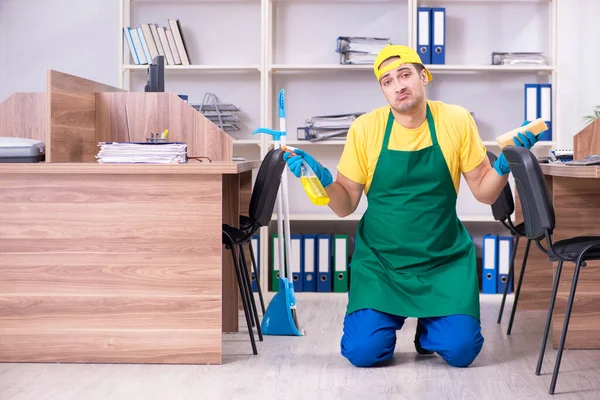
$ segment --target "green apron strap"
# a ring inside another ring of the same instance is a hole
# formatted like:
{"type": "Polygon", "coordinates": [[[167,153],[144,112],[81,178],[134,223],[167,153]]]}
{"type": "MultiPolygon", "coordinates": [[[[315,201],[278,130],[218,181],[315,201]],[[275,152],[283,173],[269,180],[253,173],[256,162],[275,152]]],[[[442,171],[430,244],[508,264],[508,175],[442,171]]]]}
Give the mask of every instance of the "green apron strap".
{"type": "Polygon", "coordinates": [[[386,127],[383,144],[382,143],[382,147],[383,151],[388,149],[389,140],[393,126],[394,118],[393,114],[390,109],[387,122],[386,127]]]}
{"type": "Polygon", "coordinates": [[[432,145],[434,146],[438,145],[437,135],[434,120],[428,103],[427,106],[426,114],[429,128],[432,141],[432,145]]]}

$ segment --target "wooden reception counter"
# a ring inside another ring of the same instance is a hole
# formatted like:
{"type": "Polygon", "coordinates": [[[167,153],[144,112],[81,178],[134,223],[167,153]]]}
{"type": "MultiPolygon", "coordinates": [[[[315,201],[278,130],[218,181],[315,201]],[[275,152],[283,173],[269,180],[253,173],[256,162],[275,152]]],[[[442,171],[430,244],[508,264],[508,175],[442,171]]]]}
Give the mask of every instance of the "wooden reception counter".
{"type": "MultiPolygon", "coordinates": [[[[552,198],[556,219],[556,226],[553,240],[557,241],[574,236],[600,235],[600,166],[571,166],[559,164],[541,164],[552,198]]],[[[590,261],[580,274],[565,348],[574,349],[600,349],[600,261],[590,261]]],[[[529,256],[518,306],[518,310],[548,310],[556,264],[552,265],[547,256],[540,251],[536,246],[532,244],[529,256]]],[[[553,344],[557,347],[564,319],[564,315],[572,281],[574,267],[574,263],[564,263],[553,319],[553,344]]],[[[520,272],[525,245],[521,242],[515,263],[516,277],[520,272]]],[[[522,213],[516,192],[516,222],[522,222],[522,213]]],[[[516,314],[516,327],[520,323],[516,314]]]]}
{"type": "Polygon", "coordinates": [[[92,163],[0,164],[0,362],[220,363],[222,331],[237,331],[238,313],[238,288],[230,255],[224,252],[221,242],[221,223],[237,224],[241,210],[247,213],[252,183],[252,169],[259,167],[259,162],[191,162],[180,165],[109,165],[92,163]]]}
{"type": "Polygon", "coordinates": [[[45,162],[37,164],[0,164],[0,362],[197,363],[222,363],[222,332],[233,332],[238,330],[238,288],[230,253],[223,253],[221,223],[238,224],[240,212],[247,213],[252,189],[252,170],[259,167],[259,161],[232,162],[233,138],[173,93],[129,92],[81,77],[51,70],[47,72],[46,91],[38,93],[15,93],[0,103],[0,135],[40,140],[45,143],[45,162]],[[179,165],[121,164],[97,164],[96,157],[101,142],[145,142],[152,132],[160,132],[169,129],[169,141],[186,143],[189,163],[179,165]]]}

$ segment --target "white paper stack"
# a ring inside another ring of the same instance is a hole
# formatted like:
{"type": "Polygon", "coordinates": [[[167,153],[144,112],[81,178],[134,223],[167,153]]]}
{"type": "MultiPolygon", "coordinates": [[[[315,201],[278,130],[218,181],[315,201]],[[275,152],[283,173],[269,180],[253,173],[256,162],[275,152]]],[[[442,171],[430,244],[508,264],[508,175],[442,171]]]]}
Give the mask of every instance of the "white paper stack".
{"type": "Polygon", "coordinates": [[[122,143],[114,142],[99,142],[100,150],[96,156],[99,163],[135,163],[158,164],[178,164],[187,162],[187,144],[182,142],[158,143],[132,143],[126,142],[122,143]]]}

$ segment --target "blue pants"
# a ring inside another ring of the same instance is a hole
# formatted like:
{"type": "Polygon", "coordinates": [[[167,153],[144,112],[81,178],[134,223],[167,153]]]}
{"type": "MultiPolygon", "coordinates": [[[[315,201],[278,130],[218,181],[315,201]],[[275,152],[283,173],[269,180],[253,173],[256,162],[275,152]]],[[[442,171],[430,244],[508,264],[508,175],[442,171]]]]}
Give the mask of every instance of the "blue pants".
{"type": "MultiPolygon", "coordinates": [[[[393,355],[396,343],[396,331],[402,328],[406,318],[385,313],[370,309],[362,309],[345,316],[343,334],[341,342],[341,354],[357,367],[369,367],[386,360],[390,359],[393,355]]],[[[453,315],[442,317],[420,318],[424,330],[419,340],[423,349],[435,352],[439,355],[450,365],[456,367],[466,367],[472,363],[479,353],[483,345],[484,339],[481,333],[480,323],[476,318],[466,315],[453,315]]]]}

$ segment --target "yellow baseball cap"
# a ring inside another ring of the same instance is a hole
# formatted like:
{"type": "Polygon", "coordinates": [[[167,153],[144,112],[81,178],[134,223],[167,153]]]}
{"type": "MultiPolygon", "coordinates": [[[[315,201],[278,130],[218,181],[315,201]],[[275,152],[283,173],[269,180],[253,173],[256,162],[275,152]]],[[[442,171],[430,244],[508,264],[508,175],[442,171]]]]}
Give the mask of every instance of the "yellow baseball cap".
{"type": "MultiPolygon", "coordinates": [[[[408,46],[400,45],[386,45],[378,54],[374,63],[374,72],[379,82],[382,76],[391,70],[399,68],[402,64],[411,63],[423,64],[417,52],[408,46]],[[400,57],[400,59],[393,62],[380,69],[379,68],[384,61],[391,57],[400,57]]],[[[431,74],[427,68],[425,68],[429,81],[433,80],[431,74]]]]}

